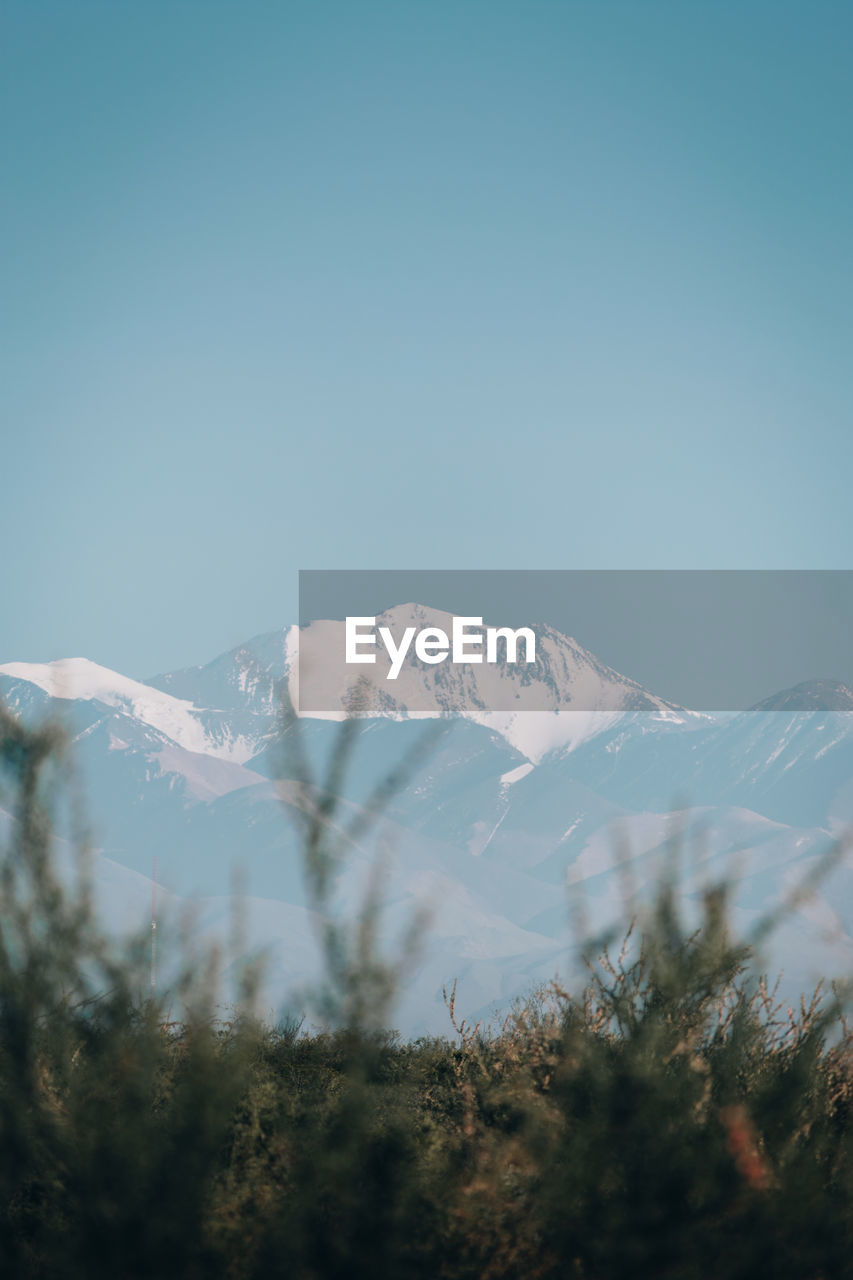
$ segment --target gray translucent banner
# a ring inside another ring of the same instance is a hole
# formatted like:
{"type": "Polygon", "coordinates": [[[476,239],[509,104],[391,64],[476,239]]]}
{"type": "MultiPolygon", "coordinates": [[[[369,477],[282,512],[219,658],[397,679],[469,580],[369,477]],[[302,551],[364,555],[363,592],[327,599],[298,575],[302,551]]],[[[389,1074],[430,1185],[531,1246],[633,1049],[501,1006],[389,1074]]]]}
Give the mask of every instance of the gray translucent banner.
{"type": "Polygon", "coordinates": [[[366,714],[462,714],[495,712],[651,710],[667,716],[682,708],[706,712],[750,709],[853,711],[853,571],[407,571],[310,571],[300,572],[298,706],[303,713],[337,714],[355,705],[366,714]],[[468,619],[454,656],[453,619],[468,619]],[[487,628],[520,629],[515,639],[503,633],[489,639],[487,628]],[[348,618],[351,647],[347,662],[348,618]]]}

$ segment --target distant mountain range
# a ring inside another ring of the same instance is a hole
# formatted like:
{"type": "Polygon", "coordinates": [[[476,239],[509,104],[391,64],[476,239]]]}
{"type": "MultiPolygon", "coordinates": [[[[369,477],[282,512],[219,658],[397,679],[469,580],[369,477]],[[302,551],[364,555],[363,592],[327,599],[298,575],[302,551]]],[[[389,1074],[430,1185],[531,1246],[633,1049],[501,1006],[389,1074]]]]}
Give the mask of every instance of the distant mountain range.
{"type": "MultiPolygon", "coordinates": [[[[386,894],[386,935],[401,929],[417,903],[431,902],[433,913],[425,954],[403,993],[397,1021],[404,1030],[447,1030],[441,987],[458,977],[460,1005],[466,1014],[484,1014],[572,963],[566,895],[581,895],[592,926],[619,917],[630,883],[642,894],[677,837],[684,843],[681,895],[688,912],[702,884],[740,867],[735,923],[744,930],[808,872],[853,822],[853,692],[834,682],[818,681],[783,692],[745,713],[711,717],[678,707],[606,667],[571,639],[544,627],[536,634],[553,710],[543,710],[543,691],[518,674],[512,711],[491,711],[487,681],[502,677],[476,668],[433,667],[405,674],[376,714],[361,719],[350,769],[338,786],[346,814],[358,814],[377,786],[427,731],[423,680],[441,713],[443,731],[406,785],[392,796],[380,826],[350,845],[336,886],[339,910],[353,912],[377,849],[395,851],[386,894]]],[[[300,801],[278,715],[281,689],[295,689],[297,628],[287,628],[257,637],[206,664],[136,681],[83,659],[0,665],[0,698],[27,721],[57,714],[68,724],[97,847],[97,891],[105,920],[119,929],[144,924],[150,908],[152,864],[156,856],[163,909],[193,896],[204,935],[225,937],[235,865],[245,874],[245,951],[267,955],[266,1002],[277,1007],[315,973],[316,951],[302,877],[298,830],[288,818],[300,801]]],[[[819,977],[853,970],[853,884],[849,864],[842,860],[813,899],[797,908],[780,930],[768,962],[783,966],[791,992],[819,977]]],[[[340,728],[333,713],[299,723],[300,746],[320,778],[340,728]]],[[[384,616],[394,626],[436,615],[407,604],[384,616]]]]}

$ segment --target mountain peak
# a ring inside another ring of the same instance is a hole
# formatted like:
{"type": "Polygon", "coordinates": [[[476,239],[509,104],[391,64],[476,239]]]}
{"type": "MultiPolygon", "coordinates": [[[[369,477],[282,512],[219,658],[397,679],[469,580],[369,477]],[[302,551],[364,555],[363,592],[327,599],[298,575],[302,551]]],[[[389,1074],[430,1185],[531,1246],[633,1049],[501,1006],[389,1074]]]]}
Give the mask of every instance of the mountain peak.
{"type": "Polygon", "coordinates": [[[815,679],[800,683],[759,702],[749,709],[755,711],[800,711],[805,712],[822,711],[826,712],[853,711],[853,690],[842,682],[830,679],[815,679]]]}

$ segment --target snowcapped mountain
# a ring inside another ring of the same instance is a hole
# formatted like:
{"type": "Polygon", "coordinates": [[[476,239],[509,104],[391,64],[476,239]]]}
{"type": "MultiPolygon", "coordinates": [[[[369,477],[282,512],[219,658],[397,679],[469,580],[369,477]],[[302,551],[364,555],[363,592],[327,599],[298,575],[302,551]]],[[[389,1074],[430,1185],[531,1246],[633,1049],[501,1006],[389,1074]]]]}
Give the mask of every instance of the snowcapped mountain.
{"type": "MultiPolygon", "coordinates": [[[[556,748],[572,748],[603,731],[627,711],[644,712],[663,722],[682,724],[701,722],[702,717],[659,697],[600,662],[573,639],[544,624],[531,626],[536,638],[535,666],[428,664],[411,658],[393,683],[386,680],[386,665],[346,667],[339,658],[344,652],[344,622],[320,621],[309,624],[290,644],[294,659],[298,644],[304,668],[291,661],[289,669],[289,691],[294,705],[309,715],[318,713],[342,716],[351,704],[356,680],[369,687],[360,691],[359,702],[368,714],[393,718],[438,716],[469,719],[496,731],[534,763],[556,748]],[[298,676],[307,672],[310,692],[300,690],[298,676]]],[[[452,624],[452,614],[409,602],[376,616],[376,628],[386,627],[398,638],[409,628],[437,627],[449,635],[452,624]]]]}
{"type": "MultiPolygon", "coordinates": [[[[425,901],[433,911],[426,953],[404,996],[400,1026],[446,1030],[441,987],[458,976],[461,1008],[474,1014],[567,966],[574,945],[567,921],[566,894],[583,895],[591,923],[602,926],[623,912],[625,885],[648,886],[676,839],[688,850],[681,893],[688,906],[703,882],[740,867],[737,918],[746,927],[815,864],[853,821],[853,691],[822,680],[783,693],[738,716],[702,717],[667,702],[602,664],[570,639],[546,627],[536,629],[539,658],[535,672],[414,665],[359,722],[349,766],[336,781],[339,833],[353,819],[361,834],[346,841],[335,897],[341,911],[354,914],[375,857],[393,854],[386,891],[388,937],[425,901]],[[388,799],[381,822],[371,822],[372,795],[421,751],[388,799]]],[[[287,628],[257,637],[206,664],[138,682],[83,659],[0,665],[0,698],[26,720],[58,713],[69,730],[98,849],[96,882],[103,911],[114,921],[145,923],[155,855],[162,892],[176,905],[193,896],[205,936],[224,938],[235,864],[245,873],[249,950],[265,949],[269,958],[268,999],[273,1004],[313,973],[312,925],[302,875],[294,744],[321,786],[338,737],[348,688],[335,687],[336,708],[283,729],[278,712],[282,682],[297,699],[297,629],[287,628]]],[[[832,874],[818,899],[794,913],[775,958],[798,983],[853,965],[853,874],[844,862],[832,874]]],[[[378,626],[442,625],[436,612],[408,604],[381,616],[378,626]]],[[[312,654],[340,641],[339,624],[313,624],[312,654]]]]}
{"type": "Polygon", "coordinates": [[[252,755],[254,743],[233,728],[228,716],[212,708],[197,707],[192,701],[173,696],[150,685],[133,680],[83,658],[73,658],[38,664],[15,662],[0,666],[5,701],[14,709],[33,699],[30,685],[43,692],[52,700],[118,710],[137,722],[149,727],[186,750],[240,762],[252,755]]]}

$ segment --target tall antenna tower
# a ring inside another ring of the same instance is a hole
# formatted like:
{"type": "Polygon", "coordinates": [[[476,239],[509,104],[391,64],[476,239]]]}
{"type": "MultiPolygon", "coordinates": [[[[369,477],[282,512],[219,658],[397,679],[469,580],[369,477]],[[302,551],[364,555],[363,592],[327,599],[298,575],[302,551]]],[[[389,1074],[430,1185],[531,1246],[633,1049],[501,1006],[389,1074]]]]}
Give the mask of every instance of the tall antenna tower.
{"type": "Polygon", "coordinates": [[[157,860],[155,855],[153,862],[152,891],[151,936],[151,961],[150,984],[153,993],[156,985],[156,901],[157,879],[157,860]]]}

